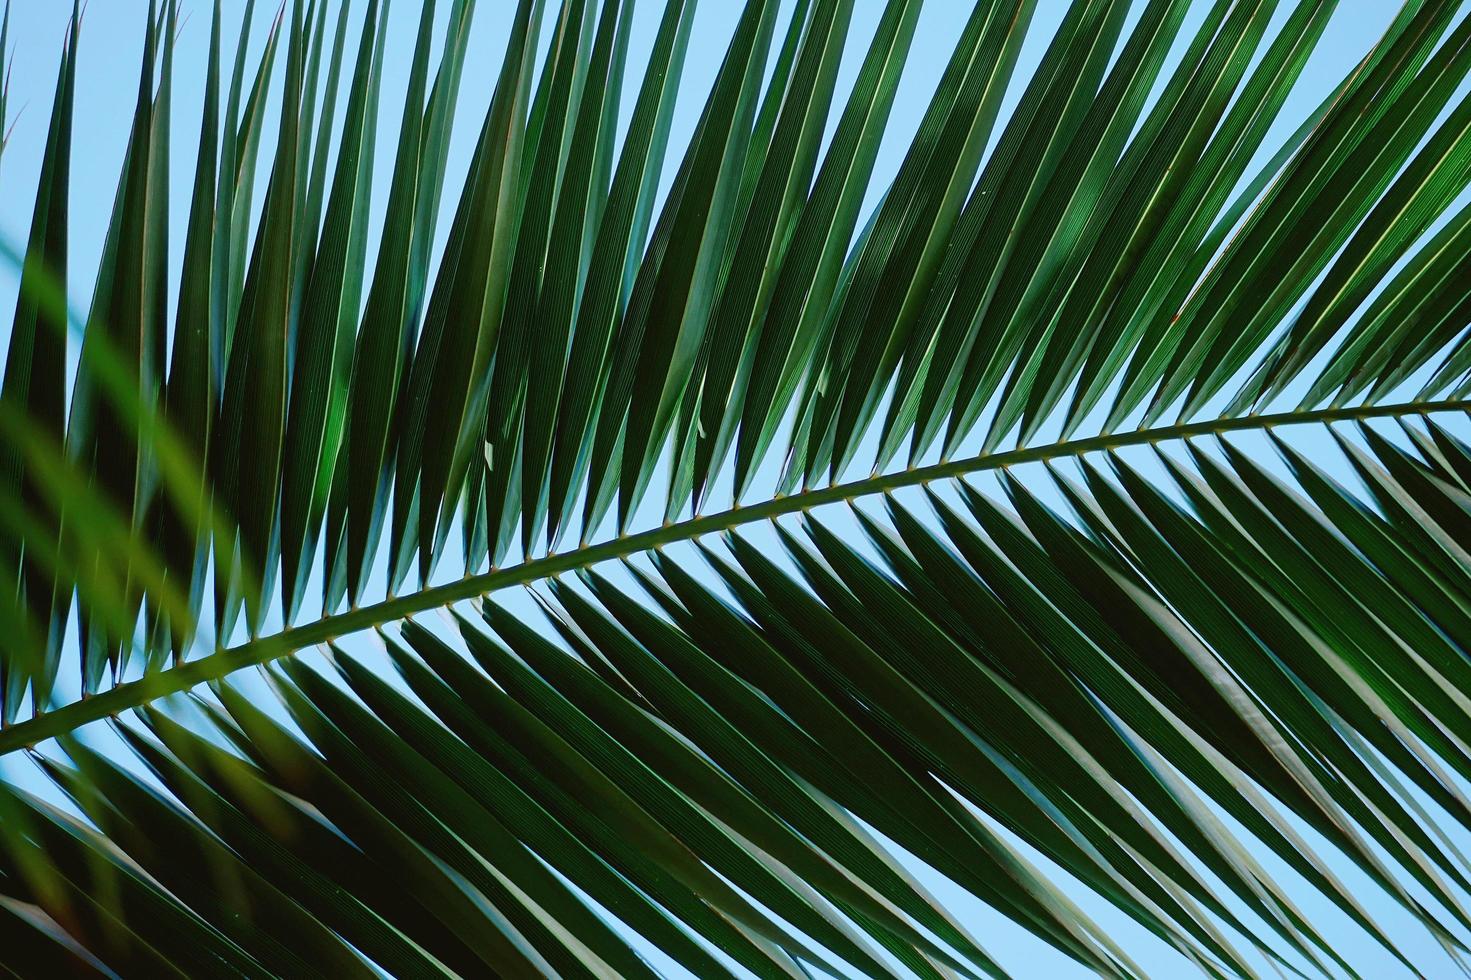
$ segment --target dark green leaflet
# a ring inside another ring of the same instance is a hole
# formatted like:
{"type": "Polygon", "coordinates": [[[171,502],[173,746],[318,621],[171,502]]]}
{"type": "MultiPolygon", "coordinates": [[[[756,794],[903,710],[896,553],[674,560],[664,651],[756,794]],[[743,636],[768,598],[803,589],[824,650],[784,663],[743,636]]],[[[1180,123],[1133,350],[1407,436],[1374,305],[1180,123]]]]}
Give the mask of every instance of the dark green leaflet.
{"type": "MultiPolygon", "coordinates": [[[[60,447],[64,439],[65,345],[66,324],[43,307],[35,278],[45,268],[55,277],[57,289],[65,291],[71,137],[80,13],[74,9],[62,58],[25,263],[0,396],[0,413],[18,422],[24,417],[36,438],[60,447]]],[[[50,680],[57,668],[60,649],[60,633],[64,611],[55,608],[53,581],[36,556],[18,552],[7,538],[3,552],[7,577],[23,590],[31,618],[40,626],[31,645],[23,642],[14,660],[0,668],[0,720],[15,718],[28,683],[35,684],[36,704],[49,701],[50,680]]],[[[0,457],[0,492],[8,506],[27,506],[34,512],[44,507],[35,478],[30,476],[18,446],[10,442],[0,457]]],[[[40,511],[31,533],[39,550],[42,535],[52,543],[60,537],[59,516],[40,511]]],[[[8,36],[9,4],[0,33],[8,36]]]]}

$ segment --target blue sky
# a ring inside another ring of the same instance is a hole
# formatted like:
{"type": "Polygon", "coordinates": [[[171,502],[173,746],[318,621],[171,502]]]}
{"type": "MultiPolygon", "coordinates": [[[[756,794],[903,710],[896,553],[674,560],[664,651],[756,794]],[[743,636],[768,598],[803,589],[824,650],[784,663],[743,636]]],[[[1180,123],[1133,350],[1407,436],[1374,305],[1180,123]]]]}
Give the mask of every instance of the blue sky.
{"type": "MultiPolygon", "coordinates": [[[[136,96],[147,0],[92,0],[81,38],[71,194],[71,300],[80,311],[87,308],[136,96]]],[[[13,243],[25,241],[60,50],[70,4],[59,0],[16,0],[12,14],[11,141],[0,163],[0,233],[13,243]]],[[[1395,4],[1376,0],[1343,0],[1262,152],[1264,160],[1368,50],[1395,12],[1395,4]]],[[[880,189],[897,167],[950,52],[951,41],[971,8],[970,0],[927,0],[878,164],[873,187],[880,189]]],[[[185,21],[177,54],[171,185],[175,203],[170,256],[176,267],[181,257],[209,31],[210,4],[202,0],[184,0],[185,21]]],[[[513,4],[506,0],[481,0],[475,20],[450,158],[446,201],[453,206],[495,78],[513,4]]],[[[919,869],[926,883],[969,919],[1000,962],[1024,976],[1064,977],[1083,974],[1081,969],[934,875],[919,869]]],[[[692,128],[740,7],[726,0],[703,0],[696,23],[670,146],[680,147],[692,128]]],[[[381,119],[376,201],[380,219],[419,4],[398,0],[392,13],[381,119]]],[[[1302,888],[1292,893],[1330,935],[1342,935],[1344,955],[1372,977],[1397,975],[1395,964],[1334,909],[1302,888]]],[[[1080,892],[1074,897],[1151,970],[1163,976],[1179,975],[1185,963],[1102,902],[1080,892]]],[[[1333,865],[1414,955],[1449,971],[1450,963],[1424,934],[1345,861],[1333,865]]],[[[1029,75],[1067,6],[1064,0],[1042,0],[1016,74],[1021,82],[1029,75]]],[[[839,80],[840,93],[847,87],[882,6],[879,0],[858,0],[852,31],[854,40],[839,80]]],[[[662,5],[659,0],[640,0],[627,88],[632,93],[662,5]]],[[[0,330],[7,331],[17,283],[16,270],[0,267],[0,330]]],[[[238,31],[244,0],[225,0],[226,51],[238,31]]],[[[252,40],[258,50],[274,5],[262,2],[252,40]]],[[[1202,0],[1190,15],[1185,34],[1203,15],[1207,4],[1202,0]]],[[[1009,91],[1003,117],[1019,94],[1020,82],[1009,91]]],[[[1293,4],[1283,2],[1274,23],[1283,21],[1293,4]]],[[[441,23],[450,4],[441,2],[441,23]]]]}

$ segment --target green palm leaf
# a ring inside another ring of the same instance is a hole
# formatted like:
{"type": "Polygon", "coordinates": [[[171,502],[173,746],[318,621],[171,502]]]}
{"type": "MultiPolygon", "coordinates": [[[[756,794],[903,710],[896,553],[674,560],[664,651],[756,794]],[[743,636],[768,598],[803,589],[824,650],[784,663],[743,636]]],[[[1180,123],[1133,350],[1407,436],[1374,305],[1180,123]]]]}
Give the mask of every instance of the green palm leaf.
{"type": "Polygon", "coordinates": [[[181,11],[173,0],[147,10],[138,97],[88,313],[68,310],[76,81],[89,56],[81,10],[68,21],[27,244],[0,243],[20,278],[0,405],[0,960],[14,974],[614,976],[1003,976],[1014,965],[954,894],[1008,919],[1040,946],[1104,976],[1141,977],[1154,954],[1209,976],[1373,974],[1336,932],[1348,923],[1393,967],[1420,974],[1471,960],[1471,867],[1459,844],[1471,824],[1471,349],[1470,16],[1449,2],[1405,2],[1378,43],[1304,120],[1287,110],[1337,9],[1335,3],[1074,0],[1049,36],[1033,0],[982,0],[958,20],[935,88],[891,177],[878,164],[922,11],[918,0],[875,3],[869,29],[852,0],[747,0],[737,8],[708,94],[684,83],[699,19],[694,0],[521,0],[508,11],[488,106],[462,172],[452,160],[466,68],[478,63],[474,0],[424,6],[291,0],[251,49],[252,1],[232,58],[215,2],[189,201],[169,188],[181,11]],[[398,24],[412,25],[401,120],[379,118],[398,24]],[[174,210],[188,217],[176,274],[168,231],[174,210]],[[395,154],[374,199],[380,126],[395,154]],[[676,108],[699,109],[684,137],[676,108]]]}

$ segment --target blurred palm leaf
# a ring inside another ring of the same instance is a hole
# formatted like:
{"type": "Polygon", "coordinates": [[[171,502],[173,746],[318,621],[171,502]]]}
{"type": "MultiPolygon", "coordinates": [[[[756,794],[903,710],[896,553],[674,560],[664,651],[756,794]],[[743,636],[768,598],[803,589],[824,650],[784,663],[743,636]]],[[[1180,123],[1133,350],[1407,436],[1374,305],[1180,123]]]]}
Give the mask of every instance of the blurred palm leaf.
{"type": "Polygon", "coordinates": [[[1337,5],[1256,0],[1075,0],[1050,36],[1032,24],[1036,0],[976,2],[891,181],[876,164],[917,27],[920,0],[886,0],[861,38],[853,0],[747,0],[690,136],[673,135],[696,2],[670,0],[652,14],[647,59],[634,56],[635,0],[519,0],[462,182],[450,162],[476,3],[417,7],[401,121],[380,122],[391,5],[292,0],[252,55],[253,0],[231,58],[215,2],[191,199],[169,199],[177,3],[149,4],[135,115],[89,312],[68,311],[69,181],[83,16],[74,10],[63,49],[28,243],[6,249],[22,280],[0,397],[0,752],[0,964],[17,973],[652,976],[659,960],[701,975],[990,976],[1006,972],[970,923],[915,875],[921,865],[1101,975],[1141,976],[1137,953],[1075,901],[1080,889],[1209,976],[1360,974],[1364,969],[1292,896],[1315,890],[1408,971],[1469,958],[1471,867],[1454,840],[1471,825],[1471,344],[1470,19],[1453,3],[1405,2],[1382,39],[1292,134],[1278,123],[1337,5]],[[1398,906],[1396,930],[1343,874],[1347,867],[1398,906]],[[169,215],[188,212],[179,279],[170,281],[169,215]],[[385,201],[372,200],[381,125],[392,140],[385,201]],[[1042,52],[1031,74],[1017,68],[1027,40],[1042,52]]]}

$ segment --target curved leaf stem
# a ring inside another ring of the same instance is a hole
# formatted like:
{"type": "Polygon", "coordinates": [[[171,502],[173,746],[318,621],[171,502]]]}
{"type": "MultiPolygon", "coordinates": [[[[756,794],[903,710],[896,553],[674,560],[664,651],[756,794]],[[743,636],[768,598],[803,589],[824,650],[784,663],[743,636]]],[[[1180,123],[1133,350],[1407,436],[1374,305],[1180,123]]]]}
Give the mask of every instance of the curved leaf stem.
{"type": "Polygon", "coordinates": [[[315,645],[509,587],[530,583],[596,564],[828,504],[1015,465],[1207,435],[1288,425],[1429,414],[1471,410],[1471,398],[1344,407],[1251,415],[1127,431],[973,456],[817,488],[678,522],[473,575],[322,618],[131,681],[0,730],[0,756],[69,732],[79,727],[221,678],[243,668],[266,663],[315,645]]]}

